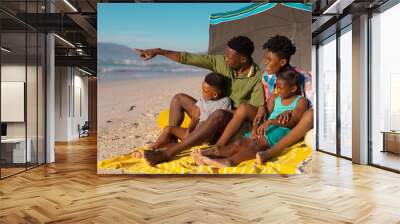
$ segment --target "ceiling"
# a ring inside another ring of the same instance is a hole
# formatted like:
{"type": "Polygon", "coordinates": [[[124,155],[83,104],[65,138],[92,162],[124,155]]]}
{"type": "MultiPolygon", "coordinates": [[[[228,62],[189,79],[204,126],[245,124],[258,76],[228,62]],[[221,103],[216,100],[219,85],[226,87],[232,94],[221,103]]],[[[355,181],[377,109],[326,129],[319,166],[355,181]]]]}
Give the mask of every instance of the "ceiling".
{"type": "MultiPolygon", "coordinates": [[[[165,0],[152,1],[147,0],[48,0],[0,0],[0,24],[2,32],[2,45],[12,49],[16,57],[28,53],[28,59],[30,52],[34,53],[36,45],[30,42],[33,36],[28,34],[28,47],[25,51],[25,31],[32,32],[54,32],[59,36],[55,40],[56,65],[65,66],[79,66],[96,74],[97,42],[97,13],[96,9],[97,3],[115,3],[138,2],[169,2],[165,0]]],[[[313,7],[312,27],[313,39],[323,34],[338,21],[349,15],[353,16],[366,10],[372,9],[386,2],[388,0],[311,0],[313,7]]],[[[215,0],[199,0],[196,2],[215,2],[215,0]]],[[[231,2],[231,0],[227,1],[222,0],[218,2],[231,2]]],[[[39,49],[43,46],[39,44],[39,49]]]]}
{"type": "Polygon", "coordinates": [[[42,49],[44,44],[36,44],[39,33],[50,32],[57,34],[55,38],[55,45],[56,65],[65,66],[78,66],[89,71],[94,74],[96,73],[96,66],[97,24],[97,17],[96,6],[99,1],[95,0],[47,0],[47,5],[45,0],[0,0],[0,24],[2,32],[2,45],[12,50],[3,60],[17,61],[25,58],[25,55],[28,59],[36,56],[36,51],[42,49]]]}

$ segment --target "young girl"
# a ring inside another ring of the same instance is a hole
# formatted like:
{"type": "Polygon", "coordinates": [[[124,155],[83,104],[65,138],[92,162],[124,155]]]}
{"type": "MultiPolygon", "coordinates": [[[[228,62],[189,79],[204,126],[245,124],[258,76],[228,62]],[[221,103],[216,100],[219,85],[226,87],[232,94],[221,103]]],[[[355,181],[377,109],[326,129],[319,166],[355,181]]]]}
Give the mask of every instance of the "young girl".
{"type": "Polygon", "coordinates": [[[139,158],[143,156],[150,165],[155,165],[166,160],[165,154],[168,153],[168,148],[175,144],[180,144],[175,140],[179,139],[181,140],[185,138],[197,127],[204,121],[207,120],[208,116],[217,110],[231,110],[231,102],[229,97],[224,97],[224,93],[226,90],[226,81],[224,77],[217,73],[208,73],[206,76],[202,84],[202,96],[196,104],[196,108],[195,117],[192,117],[188,128],[177,127],[173,126],[168,126],[164,128],[161,134],[155,142],[149,146],[150,150],[146,150],[143,154],[138,151],[134,151],[131,155],[135,158],[139,158]]]}
{"type": "Polygon", "coordinates": [[[246,133],[243,138],[229,145],[221,147],[213,147],[204,151],[198,150],[193,151],[192,155],[195,161],[201,165],[212,165],[218,168],[237,165],[243,161],[256,158],[257,152],[269,149],[288,133],[298,122],[303,114],[308,109],[308,102],[301,94],[301,76],[289,66],[280,70],[277,74],[276,88],[277,88],[279,95],[271,97],[268,103],[269,118],[259,127],[250,133],[246,133]],[[282,124],[276,119],[278,115],[289,110],[293,111],[289,122],[282,124]]]}

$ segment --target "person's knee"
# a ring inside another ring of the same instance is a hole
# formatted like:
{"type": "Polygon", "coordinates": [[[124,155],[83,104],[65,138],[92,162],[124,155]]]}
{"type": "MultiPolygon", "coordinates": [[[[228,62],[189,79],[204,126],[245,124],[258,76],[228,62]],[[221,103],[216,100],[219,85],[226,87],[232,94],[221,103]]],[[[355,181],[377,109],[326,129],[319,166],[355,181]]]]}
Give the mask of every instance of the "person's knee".
{"type": "Polygon", "coordinates": [[[179,94],[174,95],[171,102],[174,103],[180,103],[182,98],[183,98],[185,94],[181,93],[177,93],[179,94]]]}
{"type": "Polygon", "coordinates": [[[253,151],[253,153],[256,153],[262,150],[262,145],[260,144],[256,141],[251,140],[248,142],[248,146],[249,150],[253,151]]]}
{"type": "Polygon", "coordinates": [[[227,116],[226,112],[225,112],[222,110],[217,110],[211,114],[210,115],[207,120],[209,124],[212,123],[214,124],[217,123],[219,124],[226,121],[227,120],[227,116]]]}
{"type": "Polygon", "coordinates": [[[167,126],[164,128],[164,132],[167,133],[171,133],[172,129],[172,126],[167,126]]]}

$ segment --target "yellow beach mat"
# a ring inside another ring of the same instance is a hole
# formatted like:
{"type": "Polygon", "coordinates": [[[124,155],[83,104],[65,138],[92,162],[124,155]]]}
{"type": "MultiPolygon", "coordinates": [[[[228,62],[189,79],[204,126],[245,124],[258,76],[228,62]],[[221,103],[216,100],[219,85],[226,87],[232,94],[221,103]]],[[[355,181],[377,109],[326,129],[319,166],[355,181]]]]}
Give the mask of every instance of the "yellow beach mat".
{"type": "MultiPolygon", "coordinates": [[[[166,126],[168,125],[169,121],[169,109],[164,109],[164,110],[160,112],[157,119],[157,123],[160,129],[162,129],[166,126]]],[[[182,123],[181,127],[186,128],[188,128],[191,120],[189,116],[185,111],[184,115],[184,119],[182,123]]]]}
{"type": "MultiPolygon", "coordinates": [[[[187,150],[177,155],[175,159],[169,162],[159,164],[155,167],[148,166],[143,158],[137,159],[132,158],[131,154],[128,154],[115,157],[98,162],[97,167],[104,170],[110,169],[119,170],[123,173],[136,174],[297,174],[301,173],[302,165],[311,158],[312,152],[311,148],[307,147],[303,141],[290,147],[290,148],[280,156],[270,161],[263,165],[256,165],[255,159],[246,161],[241,163],[235,167],[220,168],[220,169],[209,166],[200,166],[196,165],[193,159],[190,155],[191,150],[187,150]]],[[[202,149],[206,147],[206,145],[194,147],[191,149],[202,149]]],[[[143,146],[142,148],[136,149],[142,151],[147,149],[143,146]]]]}
{"type": "MultiPolygon", "coordinates": [[[[97,163],[98,169],[105,170],[117,170],[122,173],[133,174],[297,174],[301,173],[302,167],[305,163],[311,159],[312,153],[312,149],[306,146],[304,141],[294,145],[289,148],[280,156],[270,161],[263,165],[256,165],[255,159],[246,161],[241,163],[235,167],[220,168],[220,169],[209,166],[200,166],[196,165],[193,159],[190,155],[191,149],[203,149],[207,147],[207,145],[197,146],[184,151],[179,154],[171,161],[159,164],[155,167],[152,167],[147,164],[143,158],[137,159],[132,158],[131,154],[127,154],[103,160],[97,163]]],[[[168,123],[169,110],[164,110],[159,115],[157,122],[160,128],[165,127],[168,123]]],[[[189,115],[185,114],[185,118],[182,126],[184,127],[189,125],[190,121],[189,115]]],[[[142,151],[146,150],[146,146],[136,149],[142,151]]]]}

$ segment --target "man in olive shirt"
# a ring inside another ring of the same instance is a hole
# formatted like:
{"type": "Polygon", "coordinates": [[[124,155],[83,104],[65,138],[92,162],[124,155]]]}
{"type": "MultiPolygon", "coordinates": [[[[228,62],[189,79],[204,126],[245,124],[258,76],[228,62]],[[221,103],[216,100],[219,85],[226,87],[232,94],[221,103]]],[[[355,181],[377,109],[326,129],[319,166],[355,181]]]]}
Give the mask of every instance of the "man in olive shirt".
{"type": "MultiPolygon", "coordinates": [[[[199,55],[160,49],[154,49],[142,50],[138,49],[141,59],[148,60],[158,55],[164,56],[176,62],[203,68],[219,73],[227,77],[230,81],[230,87],[227,91],[228,95],[232,101],[233,109],[244,103],[251,105],[255,108],[264,106],[264,95],[262,83],[262,71],[253,61],[251,56],[254,50],[254,43],[248,38],[243,36],[239,36],[231,39],[227,44],[225,51],[225,55],[199,55]]],[[[211,114],[207,120],[201,123],[185,138],[180,142],[172,145],[163,150],[150,150],[145,152],[144,156],[147,162],[153,165],[170,160],[173,156],[182,151],[205,142],[212,142],[216,140],[223,131],[233,115],[233,111],[219,110],[211,114]]],[[[180,126],[183,120],[185,111],[192,119],[198,119],[198,112],[195,105],[196,101],[193,97],[181,93],[174,96],[170,105],[169,126],[180,126]]]]}

